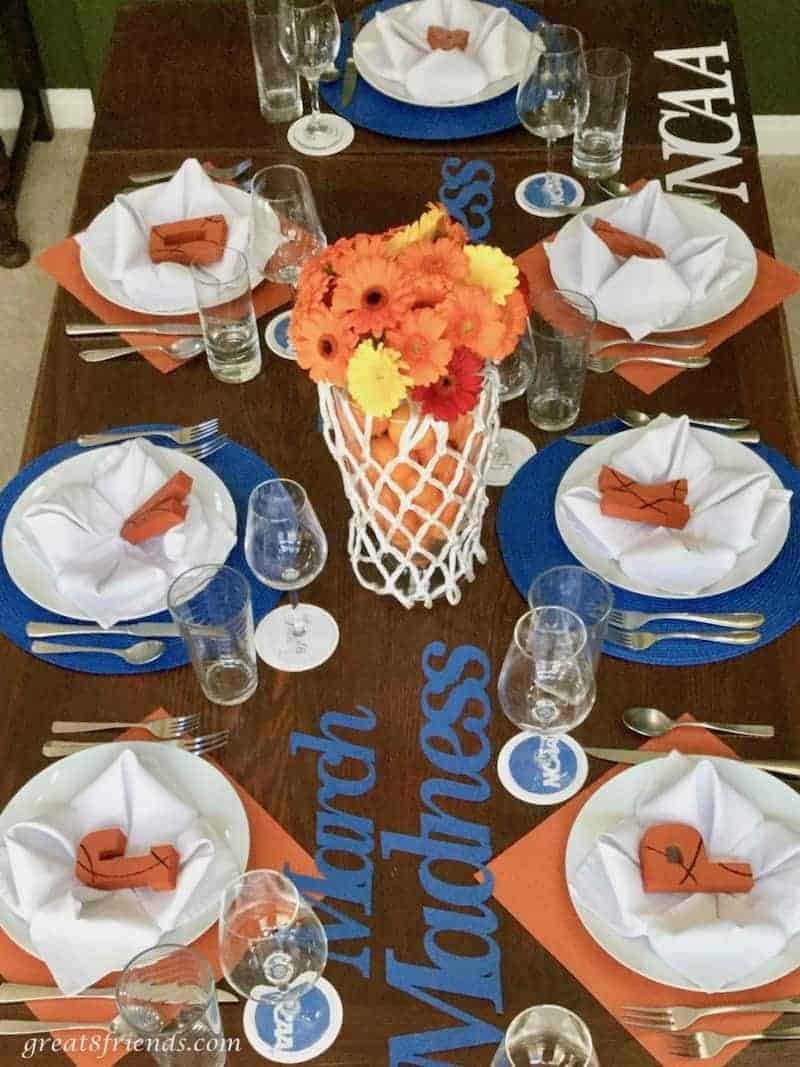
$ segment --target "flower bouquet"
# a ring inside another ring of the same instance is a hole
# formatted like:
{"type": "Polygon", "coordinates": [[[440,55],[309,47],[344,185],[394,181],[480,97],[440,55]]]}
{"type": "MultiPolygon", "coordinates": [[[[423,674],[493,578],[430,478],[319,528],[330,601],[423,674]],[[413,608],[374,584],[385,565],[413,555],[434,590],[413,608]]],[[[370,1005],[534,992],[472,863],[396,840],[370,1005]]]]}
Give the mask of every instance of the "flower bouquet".
{"type": "Polygon", "coordinates": [[[339,466],[352,510],[349,549],[356,575],[364,586],[395,597],[407,607],[445,595],[451,604],[460,600],[459,579],[474,579],[474,561],[486,562],[479,535],[487,500],[484,474],[498,428],[498,392],[496,364],[514,351],[527,323],[524,279],[512,259],[496,247],[469,244],[465,230],[439,204],[431,204],[417,222],[376,235],[362,234],[340,240],[308,261],[301,273],[289,332],[300,365],[318,385],[325,440],[339,466]]]}

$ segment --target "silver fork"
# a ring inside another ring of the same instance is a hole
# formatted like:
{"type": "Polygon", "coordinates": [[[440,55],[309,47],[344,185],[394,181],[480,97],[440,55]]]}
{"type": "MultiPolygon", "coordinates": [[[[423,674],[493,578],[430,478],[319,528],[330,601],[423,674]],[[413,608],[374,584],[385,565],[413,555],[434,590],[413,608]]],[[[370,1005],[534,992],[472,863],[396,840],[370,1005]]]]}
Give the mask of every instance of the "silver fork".
{"type": "Polygon", "coordinates": [[[706,344],[706,338],[698,336],[684,335],[666,335],[652,334],[637,340],[630,338],[619,338],[602,342],[593,342],[590,347],[591,355],[596,355],[609,348],[625,345],[639,345],[682,350],[691,350],[702,347],[706,344]]]}
{"type": "MultiPolygon", "coordinates": [[[[190,753],[197,755],[203,755],[216,750],[227,744],[229,737],[229,730],[223,730],[189,739],[179,739],[167,740],[157,743],[178,747],[190,753]]],[[[56,740],[49,740],[43,745],[42,752],[45,757],[54,758],[68,755],[104,744],[123,744],[128,743],[123,741],[101,742],[79,742],[56,740]]]]}
{"type": "Polygon", "coordinates": [[[670,1052],[680,1057],[698,1059],[711,1059],[731,1043],[761,1040],[793,1040],[800,1039],[800,1027],[787,1027],[761,1032],[737,1035],[722,1034],[709,1031],[702,1031],[694,1033],[673,1035],[670,1040],[670,1052]]]}
{"type": "Polygon", "coordinates": [[[198,460],[204,460],[221,449],[230,441],[226,435],[220,435],[210,440],[204,441],[196,445],[192,445],[181,448],[180,451],[189,456],[198,460]]]}
{"type": "Polygon", "coordinates": [[[219,418],[213,418],[200,423],[172,430],[161,429],[149,430],[111,431],[80,435],[77,439],[77,444],[81,447],[92,447],[137,438],[161,437],[169,439],[180,445],[189,445],[217,433],[219,428],[219,418]]]}
{"type": "Polygon", "coordinates": [[[630,650],[641,651],[649,649],[652,645],[665,640],[700,640],[715,643],[738,645],[749,645],[757,643],[761,638],[761,632],[752,630],[744,631],[726,631],[721,633],[701,632],[668,632],[662,633],[630,632],[610,626],[606,636],[610,641],[630,650]]]}
{"type": "Polygon", "coordinates": [[[609,621],[612,626],[628,631],[636,630],[650,622],[662,620],[673,620],[704,623],[713,626],[727,627],[739,630],[753,630],[763,625],[765,621],[763,614],[741,612],[723,613],[663,612],[647,614],[641,612],[613,609],[609,614],[609,621]]]}
{"type": "Polygon", "coordinates": [[[800,1013],[800,998],[739,1005],[724,1005],[700,1007],[677,1006],[667,1007],[627,1006],[623,1008],[622,1021],[632,1027],[673,1032],[684,1030],[699,1019],[716,1015],[767,1012],[800,1013]]]}
{"type": "Polygon", "coordinates": [[[51,725],[51,732],[55,734],[67,734],[100,731],[114,729],[141,728],[147,730],[154,736],[163,740],[173,739],[184,733],[189,732],[199,725],[200,719],[199,712],[182,716],[172,716],[156,720],[141,722],[84,722],[54,721],[51,725]]]}
{"type": "Polygon", "coordinates": [[[676,367],[684,369],[700,369],[708,365],[711,360],[705,356],[670,357],[654,355],[650,356],[638,355],[603,358],[597,358],[590,355],[586,361],[587,369],[597,373],[606,373],[613,370],[622,363],[637,362],[676,367]]]}
{"type": "MultiPolygon", "coordinates": [[[[206,173],[214,180],[235,180],[252,168],[252,159],[244,159],[233,165],[226,167],[215,167],[207,169],[206,173]]],[[[129,181],[135,185],[148,184],[169,179],[174,176],[179,168],[173,168],[160,171],[148,172],[139,172],[129,175],[129,181]]]]}

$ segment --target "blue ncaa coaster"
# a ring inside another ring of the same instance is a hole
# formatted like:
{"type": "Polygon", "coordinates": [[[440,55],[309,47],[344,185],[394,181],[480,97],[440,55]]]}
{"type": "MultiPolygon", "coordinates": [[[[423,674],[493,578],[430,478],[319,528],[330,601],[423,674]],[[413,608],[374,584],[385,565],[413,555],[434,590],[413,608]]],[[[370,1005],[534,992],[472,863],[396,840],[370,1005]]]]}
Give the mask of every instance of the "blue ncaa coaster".
{"type": "Polygon", "coordinates": [[[272,352],[284,359],[296,360],[296,354],[291,344],[288,331],[291,318],[291,311],[287,310],[272,318],[265,329],[265,342],[272,352]]]}
{"type": "MultiPolygon", "coordinates": [[[[291,1064],[305,1062],[323,1053],[332,1045],[339,1033],[344,1018],[341,1000],[335,988],[325,978],[320,978],[316,985],[300,999],[299,1011],[293,1012],[284,1004],[270,1004],[250,999],[245,1005],[243,1018],[245,1035],[255,1051],[270,1061],[291,1064]]],[[[250,996],[257,996],[259,991],[257,986],[250,996]]],[[[270,986],[269,993],[275,992],[270,986]]]]}
{"type": "Polygon", "coordinates": [[[580,790],[588,775],[588,761],[582,747],[569,735],[549,736],[520,733],[509,740],[500,751],[497,763],[498,776],[503,787],[513,796],[527,803],[537,805],[554,805],[567,800],[580,790]]]}
{"type": "Polygon", "coordinates": [[[559,174],[563,192],[563,206],[550,207],[544,189],[547,176],[544,172],[524,178],[516,187],[515,196],[518,205],[527,212],[540,217],[557,218],[582,205],[585,198],[585,190],[581,184],[567,175],[559,174]]]}

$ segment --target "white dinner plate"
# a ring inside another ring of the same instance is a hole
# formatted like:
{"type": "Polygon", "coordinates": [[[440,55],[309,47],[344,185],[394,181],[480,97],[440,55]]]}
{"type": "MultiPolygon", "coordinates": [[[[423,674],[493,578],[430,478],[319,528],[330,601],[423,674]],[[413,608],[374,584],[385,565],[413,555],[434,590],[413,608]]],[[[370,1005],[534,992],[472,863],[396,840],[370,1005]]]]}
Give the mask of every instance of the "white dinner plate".
{"type": "MultiPolygon", "coordinates": [[[[722,291],[712,291],[705,300],[692,304],[674,321],[654,332],[661,333],[693,329],[710,324],[728,314],[743,303],[753,289],[757,275],[757,260],[754,246],[742,229],[725,215],[689,198],[666,193],[665,198],[685,228],[688,237],[705,236],[724,236],[728,238],[726,255],[745,264],[745,268],[736,281],[722,291]]],[[[613,199],[585,208],[586,213],[598,218],[607,218],[619,202],[613,199]]],[[[562,227],[556,240],[573,233],[581,223],[579,212],[562,227]]],[[[572,288],[551,261],[550,269],[557,287],[572,288]]],[[[610,319],[599,319],[604,323],[625,329],[622,324],[610,319]]]]}
{"type": "MultiPolygon", "coordinates": [[[[643,595],[671,599],[693,599],[721,594],[736,589],[750,581],[765,570],[779,554],[789,533],[791,515],[789,506],[769,527],[764,537],[753,547],[739,555],[733,568],[717,582],[695,594],[681,594],[634,582],[599,546],[587,541],[569,519],[560,503],[561,498],[567,491],[582,485],[590,485],[601,466],[609,464],[612,456],[620,449],[632,446],[647,428],[643,427],[609,435],[605,440],[587,448],[566,470],[556,491],[555,516],[557,528],[566,546],[582,565],[600,575],[612,585],[643,595]]],[[[754,451],[722,434],[693,427],[691,431],[712,456],[715,467],[733,468],[744,473],[769,474],[772,489],[783,489],[782,484],[771,467],[754,451]]]]}
{"type": "MultiPolygon", "coordinates": [[[[613,778],[598,789],[582,808],[573,825],[566,847],[566,877],[569,886],[575,873],[594,847],[599,836],[633,814],[636,800],[651,779],[654,763],[648,762],[630,768],[613,778]]],[[[646,937],[626,938],[616,932],[594,913],[583,907],[570,890],[573,906],[585,929],[600,947],[619,963],[643,977],[667,986],[697,992],[701,989],[670,967],[653,952],[646,937]]],[[[717,757],[696,757],[711,758],[721,778],[756,805],[766,819],[773,819],[789,825],[800,834],[800,798],[790,787],[773,776],[737,760],[717,757]]],[[[781,953],[735,983],[725,987],[724,992],[739,992],[756,988],[781,978],[800,966],[800,933],[789,941],[781,953]]]]}
{"type": "MultiPolygon", "coordinates": [[[[357,70],[367,83],[387,97],[416,106],[447,108],[469,106],[491,100],[515,87],[519,82],[527,56],[531,32],[515,17],[509,13],[509,44],[511,64],[516,73],[490,83],[478,94],[445,103],[428,101],[414,97],[407,91],[403,82],[385,77],[369,60],[364,53],[364,44],[380,46],[380,39],[374,18],[367,22],[356,37],[353,46],[353,57],[357,70]]],[[[392,14],[407,11],[415,6],[416,0],[390,8],[392,14]]],[[[486,9],[487,15],[497,9],[493,6],[476,0],[475,7],[486,9]]]]}
{"type": "MultiPolygon", "coordinates": [[[[249,825],[243,804],[231,783],[214,765],[177,747],[149,742],[128,742],[102,745],[70,755],[55,761],[26,783],[9,802],[0,816],[0,838],[13,824],[35,819],[52,806],[66,803],[100,776],[121,754],[125,747],[132,750],[143,767],[179,798],[196,810],[208,824],[216,840],[228,846],[240,871],[244,871],[249,854],[250,840],[249,825]]],[[[206,908],[163,936],[162,941],[169,943],[190,944],[204,933],[218,919],[218,902],[213,902],[206,908]]],[[[30,939],[27,923],[0,899],[0,927],[18,946],[40,959],[30,939]]]]}
{"type": "MultiPolygon", "coordinates": [[[[28,509],[63,486],[90,482],[91,473],[101,449],[89,449],[58,464],[44,472],[21,493],[8,514],[2,535],[2,559],[10,578],[23,594],[43,608],[71,619],[94,621],[61,595],[55,586],[52,573],[26,546],[15,529],[28,509]]],[[[220,478],[203,463],[178,450],[155,446],[159,460],[169,477],[181,469],[193,479],[193,485],[190,496],[197,496],[208,513],[215,512],[223,517],[230,529],[236,531],[236,509],[230,493],[220,478]]],[[[131,604],[128,620],[141,618],[167,610],[166,597],[159,596],[131,604]]],[[[211,545],[201,559],[186,559],[186,568],[207,563],[218,554],[211,545]]]]}
{"type": "MultiPolygon", "coordinates": [[[[134,303],[121,284],[109,278],[94,265],[86,254],[84,248],[80,245],[80,267],[87,281],[100,295],[123,309],[156,316],[171,316],[197,313],[197,309],[194,303],[187,305],[178,303],[167,308],[162,305],[157,308],[151,307],[143,303],[134,303]]],[[[233,209],[240,213],[250,215],[250,195],[241,189],[221,183],[217,183],[217,190],[233,209]]],[[[157,184],[140,189],[128,194],[129,199],[138,204],[145,204],[161,190],[161,185],[157,184]]],[[[251,271],[251,285],[254,289],[263,279],[259,271],[251,271]]],[[[114,206],[113,202],[104,208],[96,218],[112,213],[114,206]]]]}

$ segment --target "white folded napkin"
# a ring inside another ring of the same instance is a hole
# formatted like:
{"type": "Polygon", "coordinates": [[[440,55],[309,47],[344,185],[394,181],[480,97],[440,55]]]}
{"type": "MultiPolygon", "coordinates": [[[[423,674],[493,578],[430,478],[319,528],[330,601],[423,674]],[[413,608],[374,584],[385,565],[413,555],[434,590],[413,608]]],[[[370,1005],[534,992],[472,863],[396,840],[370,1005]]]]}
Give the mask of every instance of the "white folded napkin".
{"type": "MultiPolygon", "coordinates": [[[[247,254],[250,228],[249,209],[241,212],[232,208],[197,160],[190,158],[185,161],[175,175],[154,194],[150,190],[116,195],[111,212],[100,214],[76,239],[97,271],[120,285],[131,300],[155,312],[180,307],[195,307],[195,296],[189,269],[177,263],[153,263],[148,253],[151,227],[161,224],[212,215],[224,215],[228,226],[227,247],[247,254]]],[[[208,266],[208,270],[221,278],[230,277],[234,266],[229,260],[208,266]]]]}
{"type": "Polygon", "coordinates": [[[420,0],[408,10],[393,9],[387,12],[376,12],[375,19],[378,41],[374,43],[361,43],[359,48],[366,60],[386,78],[402,82],[414,98],[434,105],[469,99],[479,93],[492,82],[520,72],[526,57],[528,33],[523,34],[504,8],[495,8],[489,11],[469,0],[420,0]],[[429,26],[469,31],[469,40],[465,51],[432,49],[426,38],[429,26]]]}
{"type": "Polygon", "coordinates": [[[142,766],[134,752],[127,748],[99,777],[74,796],[68,804],[43,810],[37,819],[16,824],[5,831],[0,845],[0,899],[29,924],[30,939],[64,994],[72,995],[124,966],[133,956],[155,944],[164,934],[196,916],[216,900],[226,884],[237,874],[237,864],[226,843],[201,817],[142,766]],[[181,856],[175,892],[157,892],[149,889],[97,890],[80,883],[74,872],[78,844],[86,833],[115,826],[127,833],[126,855],[140,855],[157,844],[171,844],[181,856]]]}
{"type": "Polygon", "coordinates": [[[89,482],[62,486],[29,508],[13,531],[52,574],[57,590],[82,613],[105,627],[164,608],[169,585],[176,576],[195,565],[224,562],[236,542],[236,532],[214,508],[206,508],[194,489],[187,498],[188,509],[185,521],[162,536],[133,546],[119,535],[123,522],[168,480],[172,472],[163,467],[156,448],[145,439],[136,439],[94,451],[95,461],[89,482]]]}
{"type": "Polygon", "coordinates": [[[699,441],[686,416],[676,419],[662,414],[652,421],[633,446],[621,449],[610,458],[608,465],[644,484],[659,484],[684,477],[688,482],[687,504],[692,514],[683,530],[656,527],[603,515],[600,510],[601,493],[597,487],[599,468],[591,473],[585,484],[569,489],[557,502],[562,516],[576,528],[586,540],[617,562],[623,573],[641,585],[670,593],[695,595],[721,579],[735,565],[738,555],[753,546],[788,508],[792,492],[771,488],[769,475],[715,467],[711,456],[699,441]]]}
{"type": "Polygon", "coordinates": [[[691,305],[727,288],[740,277],[745,265],[727,256],[727,238],[723,236],[689,236],[663,193],[659,181],[650,181],[636,194],[618,200],[602,217],[614,226],[658,244],[665,253],[665,259],[646,259],[635,256],[625,259],[616,256],[592,229],[595,217],[590,210],[582,214],[570,232],[561,231],[554,241],[543,246],[560,287],[579,291],[594,300],[600,320],[622,326],[634,340],[668,327],[691,305]]]}
{"type": "Polygon", "coordinates": [[[635,801],[632,815],[598,837],[597,843],[570,880],[571,893],[580,903],[624,937],[645,937],[655,954],[700,990],[718,992],[736,983],[780,953],[791,938],[800,931],[800,829],[764,818],[756,805],[727,783],[710,760],[692,760],[674,751],[665,760],[653,765],[653,781],[635,801]],[[639,863],[639,843],[646,828],[663,823],[683,823],[702,833],[708,857],[734,859],[751,865],[756,885],[749,894],[656,894],[644,892],[639,863]]]}

